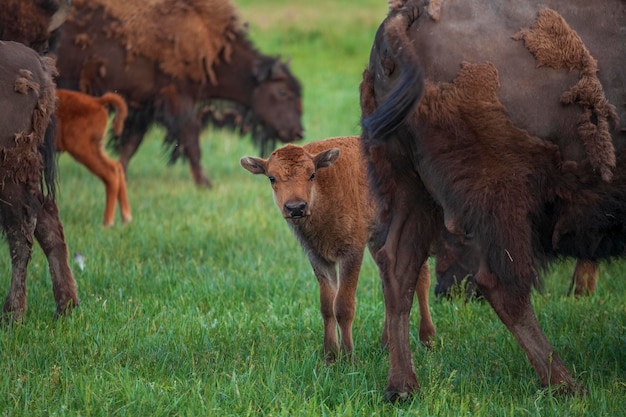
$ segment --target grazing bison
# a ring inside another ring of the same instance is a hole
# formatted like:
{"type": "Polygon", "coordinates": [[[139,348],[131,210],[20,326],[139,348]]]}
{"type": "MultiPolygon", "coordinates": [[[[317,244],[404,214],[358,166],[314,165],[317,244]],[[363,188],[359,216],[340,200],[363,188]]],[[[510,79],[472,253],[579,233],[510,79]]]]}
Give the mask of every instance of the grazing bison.
{"type": "MultiPolygon", "coordinates": [[[[273,152],[267,160],[253,157],[243,157],[240,164],[253,174],[262,174],[268,177],[273,190],[274,200],[308,257],[319,284],[321,311],[324,324],[324,352],[328,361],[334,360],[339,352],[350,355],[353,349],[352,327],[355,311],[357,285],[365,247],[373,254],[379,249],[375,219],[374,203],[368,190],[364,161],[361,155],[358,137],[341,137],[310,143],[302,147],[288,145],[273,152]],[[337,326],[339,327],[341,347],[337,337],[337,326]]],[[[427,346],[436,335],[428,307],[428,295],[430,280],[428,265],[424,263],[421,267],[416,290],[420,309],[420,340],[427,346]]],[[[387,344],[386,323],[381,343],[387,344]]]]}
{"type": "Polygon", "coordinates": [[[56,31],[64,22],[70,10],[71,0],[3,0],[0,9],[0,39],[18,42],[30,47],[39,53],[44,54],[55,47],[56,31]]]}
{"type": "Polygon", "coordinates": [[[130,2],[123,0],[74,0],[72,12],[63,30],[59,47],[59,87],[77,90],[94,95],[114,90],[125,98],[130,108],[123,134],[113,142],[125,170],[153,121],[163,124],[167,131],[165,143],[171,147],[171,163],[183,156],[189,160],[192,175],[197,185],[212,186],[200,164],[199,136],[203,121],[198,109],[215,100],[226,100],[237,104],[243,131],[251,131],[254,139],[260,141],[263,150],[269,141],[289,142],[303,138],[301,121],[301,86],[287,66],[278,59],[261,54],[253,47],[239,21],[236,10],[229,0],[159,0],[148,2],[130,2]]]}
{"type": "Polygon", "coordinates": [[[123,98],[117,94],[109,92],[97,98],[78,92],[61,89],[57,89],[57,94],[59,101],[57,112],[57,131],[55,139],[55,146],[57,151],[62,152],[66,151],[74,158],[102,180],[105,185],[106,195],[106,201],[103,222],[104,227],[112,226],[114,222],[116,200],[119,204],[123,223],[129,223],[132,218],[131,210],[128,200],[124,169],[120,163],[111,159],[106,153],[103,145],[109,117],[108,105],[115,109],[115,115],[112,123],[114,134],[121,135],[127,113],[127,107],[123,98]]]}
{"type": "Polygon", "coordinates": [[[32,255],[33,236],[37,239],[48,260],[54,295],[57,306],[57,314],[62,314],[78,304],[76,284],[68,263],[68,251],[54,198],[54,185],[53,130],[49,125],[55,111],[56,100],[53,80],[54,64],[52,59],[41,57],[33,50],[19,43],[0,40],[0,115],[0,183],[0,224],[8,242],[11,256],[12,272],[10,289],[3,307],[3,321],[19,321],[26,313],[26,280],[27,266],[32,255]]]}
{"type": "Polygon", "coordinates": [[[626,73],[622,67],[626,49],[626,3],[618,0],[586,1],[539,0],[495,3],[490,0],[399,1],[378,29],[361,85],[362,147],[367,159],[368,173],[386,232],[382,249],[375,255],[381,270],[389,326],[390,366],[385,398],[393,401],[419,389],[409,346],[408,329],[410,308],[418,270],[428,256],[431,245],[444,230],[452,239],[465,269],[476,271],[474,277],[484,296],[524,350],[544,386],[554,386],[565,392],[584,393],[584,389],[571,375],[540,328],[530,302],[532,286],[537,285],[539,270],[554,258],[567,257],[596,261],[624,255],[626,247],[626,170],[625,131],[619,120],[626,120],[626,73]]]}

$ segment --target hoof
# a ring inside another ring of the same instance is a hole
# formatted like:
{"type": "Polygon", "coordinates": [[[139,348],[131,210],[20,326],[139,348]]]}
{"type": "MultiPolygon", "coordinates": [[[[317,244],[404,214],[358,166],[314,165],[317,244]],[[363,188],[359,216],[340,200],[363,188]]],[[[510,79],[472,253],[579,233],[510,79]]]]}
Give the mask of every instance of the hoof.
{"type": "Polygon", "coordinates": [[[391,403],[400,403],[405,402],[411,398],[413,393],[409,392],[400,392],[395,390],[391,390],[387,389],[385,393],[385,401],[391,403]]]}

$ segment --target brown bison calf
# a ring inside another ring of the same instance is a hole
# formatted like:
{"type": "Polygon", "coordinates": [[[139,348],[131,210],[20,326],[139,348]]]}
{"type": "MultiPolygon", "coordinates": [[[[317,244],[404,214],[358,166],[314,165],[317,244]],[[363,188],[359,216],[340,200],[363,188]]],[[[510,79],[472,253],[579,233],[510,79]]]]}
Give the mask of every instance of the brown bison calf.
{"type": "MultiPolygon", "coordinates": [[[[308,257],[319,284],[321,312],[324,323],[324,351],[328,362],[334,360],[339,352],[350,355],[353,349],[352,327],[355,311],[355,295],[365,247],[374,255],[380,248],[380,243],[376,238],[376,207],[370,195],[366,178],[364,161],[361,155],[358,137],[340,137],[307,144],[303,147],[288,145],[273,152],[267,160],[253,157],[243,157],[240,164],[253,174],[265,174],[269,179],[273,190],[274,200],[308,257]],[[340,348],[337,335],[338,325],[341,341],[340,348]],[[339,265],[339,276],[336,269],[339,265]]],[[[430,277],[427,264],[422,264],[416,291],[420,310],[420,340],[427,345],[436,334],[429,311],[428,300],[430,277]]],[[[381,338],[383,345],[387,346],[387,322],[381,338]]]]}
{"type": "Polygon", "coordinates": [[[104,226],[112,226],[114,222],[116,199],[119,203],[122,219],[125,224],[132,220],[131,210],[127,196],[127,191],[124,170],[120,163],[111,159],[105,152],[103,144],[107,126],[109,113],[106,106],[109,105],[115,108],[115,116],[113,122],[114,134],[121,135],[127,113],[127,106],[124,100],[120,95],[109,92],[98,98],[69,90],[57,89],[59,101],[57,113],[58,121],[58,128],[55,140],[56,149],[60,152],[67,151],[74,159],[82,164],[104,182],[106,190],[106,202],[103,222],[104,226]]]}

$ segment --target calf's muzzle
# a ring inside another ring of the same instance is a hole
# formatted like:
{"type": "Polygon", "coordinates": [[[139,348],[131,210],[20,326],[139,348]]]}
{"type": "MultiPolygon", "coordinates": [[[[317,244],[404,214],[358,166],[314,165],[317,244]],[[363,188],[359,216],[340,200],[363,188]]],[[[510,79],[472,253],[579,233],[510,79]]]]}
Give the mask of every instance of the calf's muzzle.
{"type": "Polygon", "coordinates": [[[289,201],[284,204],[284,212],[291,218],[296,219],[301,218],[306,216],[307,202],[300,200],[295,201],[289,201]]]}

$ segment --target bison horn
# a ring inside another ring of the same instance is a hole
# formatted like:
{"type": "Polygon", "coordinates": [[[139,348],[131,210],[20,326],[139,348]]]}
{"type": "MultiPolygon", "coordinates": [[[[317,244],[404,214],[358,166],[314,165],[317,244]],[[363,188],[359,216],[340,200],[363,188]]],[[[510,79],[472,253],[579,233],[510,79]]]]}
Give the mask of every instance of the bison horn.
{"type": "Polygon", "coordinates": [[[48,32],[51,32],[57,29],[64,23],[68,16],[70,12],[71,6],[71,0],[66,0],[68,1],[61,2],[59,9],[55,12],[51,18],[50,23],[48,28],[48,32]]]}
{"type": "Polygon", "coordinates": [[[273,64],[271,68],[270,75],[272,79],[277,77],[283,74],[284,73],[282,65],[283,65],[280,60],[280,56],[273,64]]]}

